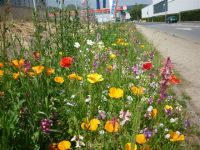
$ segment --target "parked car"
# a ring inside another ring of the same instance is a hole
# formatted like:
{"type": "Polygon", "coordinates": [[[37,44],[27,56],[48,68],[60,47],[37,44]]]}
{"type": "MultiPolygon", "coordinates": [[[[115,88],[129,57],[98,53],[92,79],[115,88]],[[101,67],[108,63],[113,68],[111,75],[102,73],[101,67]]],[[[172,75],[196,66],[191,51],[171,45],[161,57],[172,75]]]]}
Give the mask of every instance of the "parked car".
{"type": "Polygon", "coordinates": [[[168,18],[167,16],[166,23],[177,23],[177,19],[176,16],[169,16],[168,18]]]}

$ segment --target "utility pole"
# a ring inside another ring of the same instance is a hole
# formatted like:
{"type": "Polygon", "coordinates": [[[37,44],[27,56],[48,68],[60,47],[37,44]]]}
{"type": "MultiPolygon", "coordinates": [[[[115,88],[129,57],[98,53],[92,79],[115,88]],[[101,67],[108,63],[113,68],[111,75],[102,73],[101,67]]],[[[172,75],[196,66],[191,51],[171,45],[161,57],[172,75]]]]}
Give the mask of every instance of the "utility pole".
{"type": "Polygon", "coordinates": [[[35,13],[37,10],[36,6],[36,2],[37,1],[33,0],[33,5],[35,13]]]}
{"type": "Polygon", "coordinates": [[[179,22],[181,22],[181,11],[179,11],[179,22]]]}
{"type": "Polygon", "coordinates": [[[165,8],[165,23],[167,19],[167,13],[166,15],[167,9],[167,0],[165,0],[165,6],[164,4],[165,8]]]}

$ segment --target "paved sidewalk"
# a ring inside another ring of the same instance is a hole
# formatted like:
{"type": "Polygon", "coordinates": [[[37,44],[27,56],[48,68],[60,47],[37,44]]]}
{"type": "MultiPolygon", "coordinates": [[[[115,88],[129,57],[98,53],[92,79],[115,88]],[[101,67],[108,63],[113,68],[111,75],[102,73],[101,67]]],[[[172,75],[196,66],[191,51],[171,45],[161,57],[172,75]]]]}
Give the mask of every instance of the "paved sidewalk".
{"type": "Polygon", "coordinates": [[[164,57],[168,57],[169,56],[174,64],[175,68],[181,75],[186,81],[184,85],[183,92],[185,92],[192,98],[190,102],[189,103],[189,108],[190,110],[195,112],[200,115],[200,45],[191,41],[190,41],[183,39],[178,38],[166,33],[164,33],[158,30],[154,29],[145,28],[144,26],[140,25],[136,25],[137,29],[146,37],[148,41],[152,43],[164,57]]]}

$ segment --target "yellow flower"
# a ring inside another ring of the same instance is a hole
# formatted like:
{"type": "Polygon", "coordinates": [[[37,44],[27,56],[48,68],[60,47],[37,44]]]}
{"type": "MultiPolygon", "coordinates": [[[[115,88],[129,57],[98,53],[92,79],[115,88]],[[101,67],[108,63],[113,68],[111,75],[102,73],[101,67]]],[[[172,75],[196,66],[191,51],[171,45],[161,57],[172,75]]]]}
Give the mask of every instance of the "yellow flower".
{"type": "Polygon", "coordinates": [[[64,53],[60,51],[59,54],[60,55],[62,56],[63,54],[64,53]]]}
{"type": "Polygon", "coordinates": [[[17,60],[16,58],[16,60],[12,60],[12,64],[16,67],[19,68],[23,66],[24,64],[24,59],[17,60]]]}
{"type": "Polygon", "coordinates": [[[144,144],[146,142],[146,138],[144,134],[140,134],[136,135],[136,142],[139,144],[144,144]]]}
{"type": "Polygon", "coordinates": [[[58,76],[54,78],[54,81],[61,84],[64,82],[64,78],[60,76],[58,76]]]}
{"type": "Polygon", "coordinates": [[[113,70],[113,66],[112,65],[108,65],[107,68],[108,71],[112,71],[113,70]]]}
{"type": "Polygon", "coordinates": [[[82,81],[84,79],[80,76],[77,76],[77,80],[82,81]]]}
{"type": "Polygon", "coordinates": [[[71,80],[75,80],[77,77],[78,76],[74,73],[71,74],[67,77],[71,80]]]}
{"type": "Polygon", "coordinates": [[[0,67],[1,69],[4,65],[4,64],[0,62],[0,67]]]}
{"type": "Polygon", "coordinates": [[[183,134],[179,134],[181,133],[177,131],[176,132],[170,131],[169,135],[170,133],[170,141],[173,142],[180,141],[184,141],[185,140],[185,136],[183,134]]]}
{"type": "Polygon", "coordinates": [[[154,119],[156,117],[158,112],[157,109],[153,109],[151,113],[151,115],[154,119]]]}
{"type": "Polygon", "coordinates": [[[110,120],[112,121],[107,121],[104,127],[104,129],[108,132],[112,133],[113,132],[118,132],[120,128],[120,126],[118,122],[116,121],[114,121],[110,120]]]}
{"type": "Polygon", "coordinates": [[[48,68],[46,73],[48,76],[55,73],[55,69],[51,68],[48,68]]]}
{"type": "Polygon", "coordinates": [[[3,76],[4,75],[4,71],[2,70],[0,70],[0,76],[3,76]]]}
{"type": "Polygon", "coordinates": [[[125,42],[125,40],[121,38],[118,38],[116,43],[119,44],[121,44],[125,42]]]}
{"type": "Polygon", "coordinates": [[[17,80],[19,78],[20,74],[18,71],[17,73],[13,73],[13,79],[17,80]]]}
{"type": "Polygon", "coordinates": [[[32,66],[32,70],[37,74],[43,73],[41,72],[44,70],[44,66],[34,66],[33,68],[32,66]]]}
{"type": "MultiPolygon", "coordinates": [[[[133,150],[132,147],[131,143],[127,143],[125,146],[125,150],[133,150]]],[[[134,150],[137,150],[137,145],[135,143],[134,148],[134,150]]]]}
{"type": "Polygon", "coordinates": [[[103,79],[102,75],[96,73],[92,73],[92,74],[87,75],[87,80],[91,83],[96,83],[104,80],[104,77],[103,79]]]}
{"type": "Polygon", "coordinates": [[[133,86],[132,88],[131,86],[131,90],[135,95],[139,96],[144,94],[144,89],[139,87],[133,86]]]}
{"type": "Polygon", "coordinates": [[[28,72],[28,75],[31,77],[35,76],[36,74],[37,73],[30,71],[32,72],[28,72]]]}
{"type": "Polygon", "coordinates": [[[67,77],[71,80],[79,80],[80,81],[84,79],[82,77],[77,75],[78,74],[73,73],[71,74],[67,77]]]}
{"type": "Polygon", "coordinates": [[[173,110],[173,107],[169,105],[165,105],[164,109],[167,110],[173,110]]]}
{"type": "Polygon", "coordinates": [[[81,125],[81,128],[85,130],[95,131],[98,127],[98,126],[100,123],[101,122],[97,119],[93,119],[89,122],[87,119],[85,123],[84,121],[81,125]]]}
{"type": "Polygon", "coordinates": [[[109,59],[115,59],[116,57],[116,55],[112,53],[112,55],[111,53],[109,57],[111,58],[109,59]]]}
{"type": "Polygon", "coordinates": [[[124,93],[124,91],[123,90],[119,88],[111,87],[109,90],[109,96],[112,98],[117,98],[115,99],[123,97],[124,93]]]}
{"type": "Polygon", "coordinates": [[[59,150],[67,150],[71,148],[71,143],[68,141],[64,140],[60,142],[59,142],[58,146],[59,150]]]}
{"type": "Polygon", "coordinates": [[[142,45],[139,46],[142,48],[146,47],[142,44],[142,45]]]}

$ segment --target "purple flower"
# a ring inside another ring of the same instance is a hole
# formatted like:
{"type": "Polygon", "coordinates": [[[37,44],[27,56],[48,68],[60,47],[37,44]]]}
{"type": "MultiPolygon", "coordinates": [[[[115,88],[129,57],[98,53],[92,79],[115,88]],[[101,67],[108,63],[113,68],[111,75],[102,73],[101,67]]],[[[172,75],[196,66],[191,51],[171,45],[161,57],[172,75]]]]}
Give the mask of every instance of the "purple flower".
{"type": "Polygon", "coordinates": [[[168,115],[171,115],[172,114],[172,110],[170,109],[165,109],[165,113],[168,115]]]}
{"type": "Polygon", "coordinates": [[[24,70],[26,73],[30,70],[31,66],[31,62],[29,60],[25,60],[24,63],[24,70]]]}
{"type": "Polygon", "coordinates": [[[151,105],[153,102],[153,98],[151,96],[148,100],[148,104],[151,105]]]}
{"type": "Polygon", "coordinates": [[[153,135],[153,132],[148,128],[146,128],[142,130],[142,132],[145,136],[148,141],[153,135]]]}
{"type": "Polygon", "coordinates": [[[187,118],[184,122],[184,128],[186,129],[190,128],[190,122],[187,118]]]}
{"type": "Polygon", "coordinates": [[[132,69],[133,73],[136,75],[140,74],[139,73],[138,65],[137,64],[133,66],[132,69]]]}
{"type": "Polygon", "coordinates": [[[49,119],[44,118],[44,120],[43,118],[40,122],[40,126],[42,130],[44,133],[48,133],[50,131],[50,127],[54,126],[53,125],[53,121],[49,119]]]}

